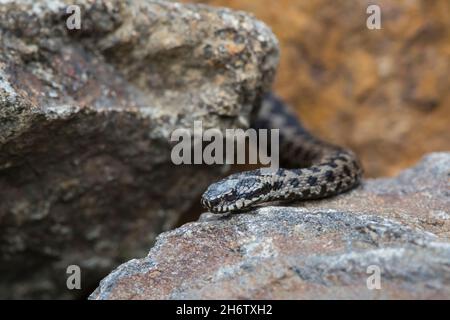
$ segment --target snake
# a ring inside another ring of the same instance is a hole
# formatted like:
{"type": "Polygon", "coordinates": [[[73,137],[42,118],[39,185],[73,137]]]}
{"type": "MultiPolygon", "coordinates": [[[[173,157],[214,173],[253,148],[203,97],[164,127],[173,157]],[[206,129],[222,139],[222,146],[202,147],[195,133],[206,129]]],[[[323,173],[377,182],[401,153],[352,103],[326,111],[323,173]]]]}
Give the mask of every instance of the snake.
{"type": "Polygon", "coordinates": [[[208,186],[201,198],[201,205],[211,213],[230,213],[243,212],[270,202],[299,201],[318,199],[334,196],[350,190],[359,184],[363,174],[363,170],[359,160],[354,152],[346,148],[326,142],[312,135],[302,124],[291,109],[277,96],[273,93],[267,93],[263,98],[250,122],[251,127],[257,129],[279,129],[279,154],[282,167],[272,170],[261,168],[232,174],[208,186]]]}

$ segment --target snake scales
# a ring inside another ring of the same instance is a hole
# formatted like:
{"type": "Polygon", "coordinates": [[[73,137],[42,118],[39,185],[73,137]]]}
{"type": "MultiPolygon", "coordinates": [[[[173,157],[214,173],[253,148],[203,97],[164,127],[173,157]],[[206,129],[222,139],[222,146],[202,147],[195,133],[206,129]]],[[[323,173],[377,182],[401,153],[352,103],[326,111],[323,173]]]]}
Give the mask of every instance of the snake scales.
{"type": "Polygon", "coordinates": [[[298,200],[317,199],[332,196],[346,191],[358,185],[362,175],[362,168],[357,158],[352,151],[319,140],[306,131],[294,115],[290,113],[282,102],[271,93],[263,101],[260,109],[251,126],[256,129],[264,128],[269,129],[280,129],[280,162],[286,168],[280,168],[272,172],[264,171],[260,169],[233,174],[217,182],[210,185],[204,193],[201,200],[203,206],[211,212],[216,213],[243,211],[262,203],[283,200],[298,200]]]}

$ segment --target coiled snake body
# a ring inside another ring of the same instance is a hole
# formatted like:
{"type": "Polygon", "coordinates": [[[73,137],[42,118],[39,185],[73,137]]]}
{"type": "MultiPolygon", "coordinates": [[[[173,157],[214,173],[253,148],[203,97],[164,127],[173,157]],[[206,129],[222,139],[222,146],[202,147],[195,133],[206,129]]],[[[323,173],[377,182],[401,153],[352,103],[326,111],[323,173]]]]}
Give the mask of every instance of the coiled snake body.
{"type": "Polygon", "coordinates": [[[266,202],[284,200],[302,200],[323,198],[339,194],[356,186],[360,181],[362,174],[362,168],[355,154],[351,151],[319,140],[306,131],[294,115],[289,112],[283,102],[270,93],[264,100],[259,111],[252,124],[252,128],[280,129],[280,161],[282,165],[288,167],[278,169],[272,172],[259,169],[233,174],[209,186],[201,198],[202,205],[211,212],[216,213],[233,212],[246,210],[258,204],[266,202]]]}

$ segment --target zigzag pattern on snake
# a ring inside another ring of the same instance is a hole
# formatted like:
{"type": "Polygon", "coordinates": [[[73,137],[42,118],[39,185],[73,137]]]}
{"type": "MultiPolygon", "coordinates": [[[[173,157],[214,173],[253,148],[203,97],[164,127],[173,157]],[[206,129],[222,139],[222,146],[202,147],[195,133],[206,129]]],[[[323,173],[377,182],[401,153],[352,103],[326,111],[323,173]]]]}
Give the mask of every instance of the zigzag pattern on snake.
{"type": "Polygon", "coordinates": [[[286,168],[280,168],[272,172],[260,169],[236,173],[210,185],[202,196],[201,204],[212,213],[219,213],[245,211],[259,204],[272,201],[317,199],[332,196],[346,191],[358,185],[362,175],[362,168],[357,158],[353,152],[344,148],[327,143],[311,135],[288,109],[283,102],[272,94],[268,94],[263,100],[260,109],[251,125],[254,129],[280,129],[280,163],[286,168]]]}

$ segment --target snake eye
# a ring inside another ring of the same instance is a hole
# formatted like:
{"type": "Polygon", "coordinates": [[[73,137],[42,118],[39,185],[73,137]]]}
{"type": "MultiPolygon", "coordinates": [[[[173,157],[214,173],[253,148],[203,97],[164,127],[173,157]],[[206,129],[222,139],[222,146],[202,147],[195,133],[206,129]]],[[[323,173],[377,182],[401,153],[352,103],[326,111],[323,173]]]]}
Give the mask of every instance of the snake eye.
{"type": "Polygon", "coordinates": [[[226,201],[232,201],[236,198],[235,197],[234,193],[229,193],[224,196],[224,197],[226,201]]]}

